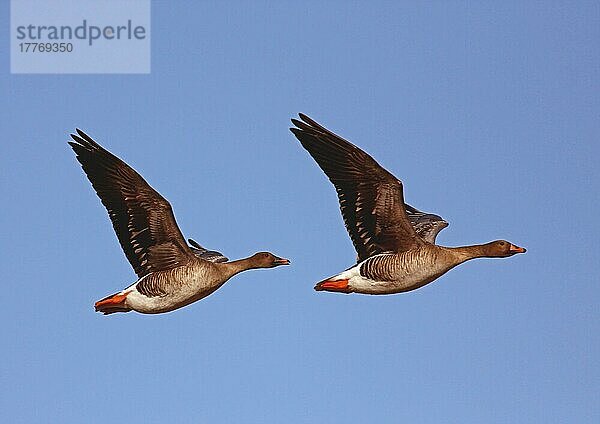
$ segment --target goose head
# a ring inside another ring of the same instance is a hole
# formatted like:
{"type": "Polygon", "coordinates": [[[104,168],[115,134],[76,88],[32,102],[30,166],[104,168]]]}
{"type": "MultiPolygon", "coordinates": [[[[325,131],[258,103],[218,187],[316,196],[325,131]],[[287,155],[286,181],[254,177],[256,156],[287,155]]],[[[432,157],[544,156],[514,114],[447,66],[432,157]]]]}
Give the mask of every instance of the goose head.
{"type": "Polygon", "coordinates": [[[287,259],[278,257],[269,252],[258,252],[253,255],[249,258],[251,263],[254,268],[271,268],[282,265],[289,265],[290,261],[287,259]]]}
{"type": "Polygon", "coordinates": [[[489,257],[507,257],[512,256],[519,253],[525,253],[526,249],[522,247],[519,247],[505,240],[497,240],[483,245],[485,255],[489,257]]]}

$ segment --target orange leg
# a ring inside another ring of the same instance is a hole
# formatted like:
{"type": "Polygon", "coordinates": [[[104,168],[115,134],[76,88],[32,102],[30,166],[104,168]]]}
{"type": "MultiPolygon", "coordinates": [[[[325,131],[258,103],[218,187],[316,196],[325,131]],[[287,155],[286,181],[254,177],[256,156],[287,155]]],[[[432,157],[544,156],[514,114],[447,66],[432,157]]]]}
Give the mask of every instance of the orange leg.
{"type": "Polygon", "coordinates": [[[123,294],[116,294],[108,297],[96,302],[94,306],[96,311],[105,312],[112,309],[117,308],[126,308],[125,303],[128,293],[123,294]]]}
{"type": "Polygon", "coordinates": [[[351,293],[351,290],[348,285],[348,280],[326,280],[321,282],[320,282],[315,286],[315,290],[320,291],[342,292],[343,293],[351,293]]]}

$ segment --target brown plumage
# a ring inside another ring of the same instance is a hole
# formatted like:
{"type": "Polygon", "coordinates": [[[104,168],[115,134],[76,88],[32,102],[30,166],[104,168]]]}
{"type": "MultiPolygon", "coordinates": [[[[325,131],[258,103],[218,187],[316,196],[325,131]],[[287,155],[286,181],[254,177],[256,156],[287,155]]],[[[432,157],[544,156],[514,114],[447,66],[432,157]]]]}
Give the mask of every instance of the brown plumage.
{"type": "Polygon", "coordinates": [[[434,229],[427,232],[416,233],[416,219],[410,219],[409,213],[419,212],[404,202],[402,182],[378,164],[372,157],[350,142],[335,134],[305,115],[299,114],[301,120],[291,119],[296,128],[289,128],[321,168],[336,188],[342,215],[347,229],[358,255],[357,265],[318,284],[316,290],[385,294],[411,290],[432,281],[458,264],[476,257],[503,257],[525,252],[524,248],[519,248],[505,241],[498,241],[483,245],[454,248],[447,248],[433,244],[436,234],[448,223],[433,220],[434,229]]]}
{"type": "Polygon", "coordinates": [[[173,268],[177,266],[189,264],[195,258],[187,245],[178,227],[170,203],[155,190],[132,168],[120,159],[99,145],[82,131],[78,129],[72,137],[75,142],[69,142],[97,194],[106,208],[121,246],[136,274],[140,278],[150,273],[173,268]]]}
{"type": "Polygon", "coordinates": [[[81,130],[77,129],[77,134],[71,134],[73,141],[69,142],[93,187],[107,210],[122,249],[138,277],[137,282],[120,292],[96,302],[96,310],[106,313],[134,310],[145,313],[156,313],[165,312],[184,306],[213,292],[232,276],[244,270],[254,268],[267,268],[290,263],[287,259],[279,258],[267,252],[260,252],[246,259],[230,262],[218,252],[210,251],[191,241],[193,247],[188,246],[176,222],[170,203],[155,190],[131,167],[97,143],[81,130]]]}

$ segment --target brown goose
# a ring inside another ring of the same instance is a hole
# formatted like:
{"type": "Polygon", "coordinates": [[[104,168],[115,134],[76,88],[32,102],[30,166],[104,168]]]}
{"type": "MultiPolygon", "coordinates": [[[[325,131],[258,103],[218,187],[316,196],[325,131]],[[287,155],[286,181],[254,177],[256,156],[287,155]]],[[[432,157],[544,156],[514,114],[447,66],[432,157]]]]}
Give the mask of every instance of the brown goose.
{"type": "Polygon", "coordinates": [[[267,252],[259,252],[248,258],[230,262],[219,252],[209,251],[190,239],[191,247],[187,245],[177,224],[170,203],[156,191],[131,167],[98,144],[82,131],[77,129],[77,134],[71,134],[73,141],[69,142],[93,187],[107,210],[122,249],[138,277],[137,281],[123,290],[95,303],[95,310],[107,314],[134,310],[141,313],[152,314],[167,312],[183,307],[207,296],[223,285],[229,278],[245,270],[259,268],[269,268],[289,264],[289,261],[267,252]]]}
{"type": "Polygon", "coordinates": [[[333,133],[305,115],[299,114],[301,120],[291,119],[295,127],[290,129],[332,182],[337,190],[342,215],[347,229],[358,254],[357,264],[348,269],[317,284],[314,289],[346,293],[389,294],[413,290],[433,281],[454,267],[468,260],[483,257],[507,257],[527,251],[502,239],[485,244],[461,247],[446,247],[435,245],[435,235],[447,225],[440,217],[425,219],[426,224],[435,226],[433,232],[416,231],[419,211],[404,203],[402,182],[382,167],[369,155],[351,143],[333,133]]]}

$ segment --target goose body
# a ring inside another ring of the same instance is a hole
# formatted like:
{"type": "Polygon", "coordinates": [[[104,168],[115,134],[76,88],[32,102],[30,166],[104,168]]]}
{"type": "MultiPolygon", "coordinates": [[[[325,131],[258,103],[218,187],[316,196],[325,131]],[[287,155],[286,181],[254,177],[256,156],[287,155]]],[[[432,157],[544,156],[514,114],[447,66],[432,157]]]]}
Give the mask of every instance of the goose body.
{"type": "Polygon", "coordinates": [[[131,167],[97,143],[78,128],[77,134],[71,134],[73,141],[69,142],[97,194],[106,208],[124,253],[138,276],[138,280],[128,287],[95,303],[96,311],[108,314],[133,310],[141,313],[152,314],[168,312],[190,304],[211,294],[233,276],[248,269],[267,268],[290,264],[287,259],[280,258],[268,252],[259,252],[248,258],[230,262],[220,252],[207,250],[191,239],[189,247],[177,225],[169,202],[157,192],[131,167]]]}
{"type": "Polygon", "coordinates": [[[486,244],[461,247],[444,247],[435,244],[436,235],[449,224],[437,215],[423,213],[404,202],[402,182],[378,164],[373,158],[353,144],[330,131],[305,115],[299,114],[301,120],[291,119],[295,127],[290,129],[321,168],[336,188],[344,222],[358,254],[357,264],[342,272],[318,283],[314,288],[318,291],[329,291],[347,293],[390,294],[414,290],[433,281],[454,267],[468,260],[483,257],[507,257],[526,250],[501,239],[486,244]]]}
{"type": "Polygon", "coordinates": [[[126,296],[125,306],[138,312],[150,314],[168,312],[188,305],[210,295],[219,288],[234,275],[249,268],[244,265],[237,266],[237,262],[225,263],[213,263],[199,259],[193,263],[159,272],[151,273],[143,277],[127,288],[118,293],[117,296],[126,296]]]}
{"type": "Polygon", "coordinates": [[[448,271],[453,266],[442,261],[438,261],[432,252],[426,250],[405,251],[399,254],[389,253],[379,254],[365,260],[336,276],[329,279],[331,281],[347,280],[348,291],[367,294],[390,294],[413,290],[424,285],[448,271]]]}

